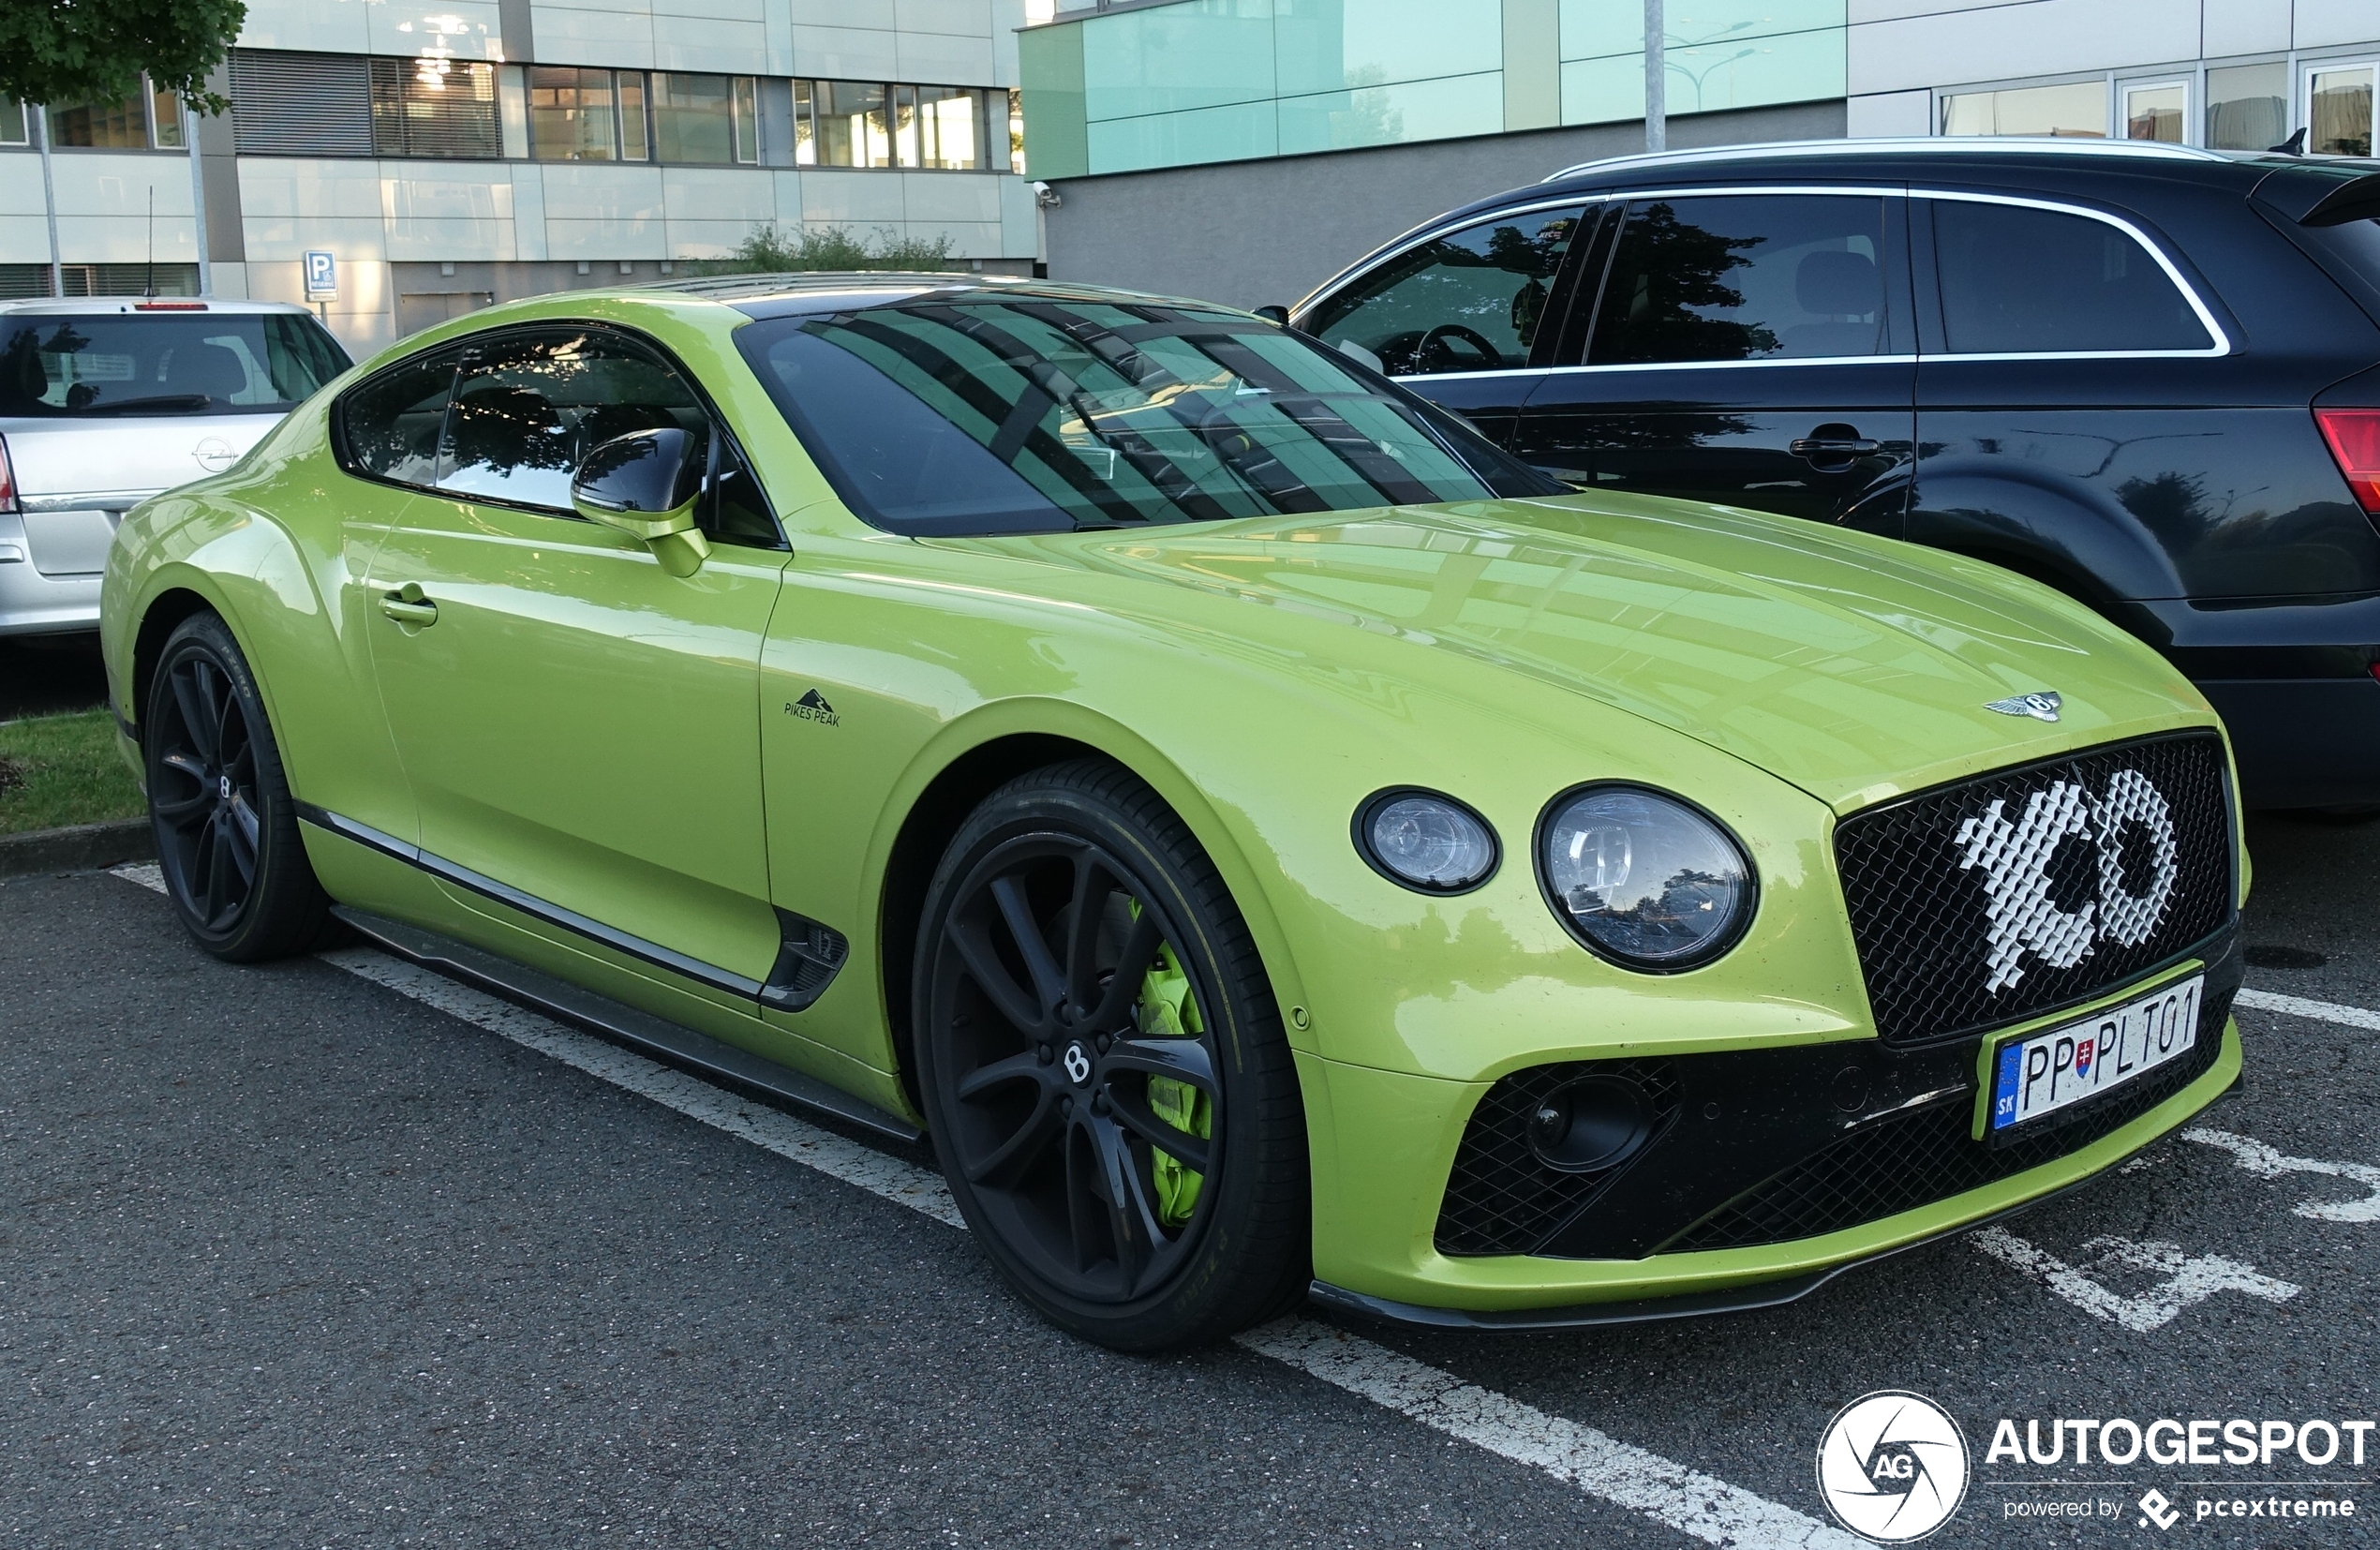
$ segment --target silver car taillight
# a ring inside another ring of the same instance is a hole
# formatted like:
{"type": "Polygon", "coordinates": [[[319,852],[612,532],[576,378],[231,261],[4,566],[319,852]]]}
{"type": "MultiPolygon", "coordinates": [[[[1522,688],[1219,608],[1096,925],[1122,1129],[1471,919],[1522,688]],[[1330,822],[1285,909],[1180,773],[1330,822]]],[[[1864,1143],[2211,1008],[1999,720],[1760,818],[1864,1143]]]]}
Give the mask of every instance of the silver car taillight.
{"type": "Polygon", "coordinates": [[[7,453],[5,438],[0,438],[0,514],[13,514],[19,511],[17,493],[14,483],[12,468],[7,453]]]}

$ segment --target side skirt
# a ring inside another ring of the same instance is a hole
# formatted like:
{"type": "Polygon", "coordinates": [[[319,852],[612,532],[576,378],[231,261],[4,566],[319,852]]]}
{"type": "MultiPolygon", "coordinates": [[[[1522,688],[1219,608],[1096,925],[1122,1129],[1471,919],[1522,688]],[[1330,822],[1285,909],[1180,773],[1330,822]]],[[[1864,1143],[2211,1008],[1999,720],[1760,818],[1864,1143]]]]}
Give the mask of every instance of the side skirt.
{"type": "Polygon", "coordinates": [[[924,1134],[905,1120],[816,1080],[726,1042],[438,933],[339,904],[331,913],[377,945],[437,972],[492,991],[704,1077],[830,1115],[891,1140],[915,1144],[924,1134]]]}

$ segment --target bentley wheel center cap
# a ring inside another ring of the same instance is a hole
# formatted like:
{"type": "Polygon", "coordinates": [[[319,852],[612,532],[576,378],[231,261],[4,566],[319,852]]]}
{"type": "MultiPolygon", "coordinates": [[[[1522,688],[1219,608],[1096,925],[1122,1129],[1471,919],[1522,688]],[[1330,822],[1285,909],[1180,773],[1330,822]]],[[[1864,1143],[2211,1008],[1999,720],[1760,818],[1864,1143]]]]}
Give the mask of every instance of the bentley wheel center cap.
{"type": "Polygon", "coordinates": [[[221,799],[228,801],[233,797],[233,785],[228,774],[218,777],[218,790],[221,799]]]}
{"type": "Polygon", "coordinates": [[[1079,1040],[1068,1044],[1061,1059],[1068,1078],[1078,1085],[1086,1085],[1092,1074],[1093,1066],[1090,1054],[1079,1040]]]}

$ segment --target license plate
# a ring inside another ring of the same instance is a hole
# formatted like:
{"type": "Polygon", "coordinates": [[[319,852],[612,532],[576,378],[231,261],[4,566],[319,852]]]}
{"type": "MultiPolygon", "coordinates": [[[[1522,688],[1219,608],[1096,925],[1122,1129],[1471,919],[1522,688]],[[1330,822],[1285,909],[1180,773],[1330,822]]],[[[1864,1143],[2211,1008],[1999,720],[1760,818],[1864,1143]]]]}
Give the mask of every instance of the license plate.
{"type": "Polygon", "coordinates": [[[2192,976],[2085,1020],[2004,1044],[1997,1051],[1990,1130],[1998,1134],[2114,1089],[2193,1050],[2196,1040],[2204,976],[2192,976]]]}

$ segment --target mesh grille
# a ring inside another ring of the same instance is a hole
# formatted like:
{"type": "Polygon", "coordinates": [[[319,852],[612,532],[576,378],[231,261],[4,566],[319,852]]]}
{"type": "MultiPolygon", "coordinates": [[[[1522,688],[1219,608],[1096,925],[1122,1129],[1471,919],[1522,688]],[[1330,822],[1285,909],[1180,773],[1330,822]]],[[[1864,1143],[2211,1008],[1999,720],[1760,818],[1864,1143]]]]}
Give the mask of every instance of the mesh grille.
{"type": "Polygon", "coordinates": [[[1952,1198],[2069,1155],[2109,1135],[2202,1077],[2217,1061],[2233,992],[2211,992],[2202,1008],[2197,1044],[2188,1054],[2133,1082],[2060,1128],[1994,1150],[1971,1139],[1972,1096],[1889,1118],[1867,1126],[1787,1169],[1660,1246],[1661,1253],[1725,1249],[1792,1241],[1851,1228],[1952,1198]]]}
{"type": "Polygon", "coordinates": [[[2221,928],[2233,915],[2230,827],[2222,743],[2212,733],[2125,743],[1992,775],[1856,813],[1837,827],[1838,869],[1879,1035],[1889,1045],[1909,1046],[1999,1026],[2083,1001],[2177,957],[2221,928]]]}
{"type": "Polygon", "coordinates": [[[1451,1257],[1531,1253],[1626,1169],[1620,1167],[1599,1173],[1566,1172],[1544,1166],[1526,1144],[1526,1120],[1547,1095],[1568,1081],[1591,1074],[1625,1076],[1643,1085],[1651,1100],[1656,1142],[1676,1115],[1679,1085],[1667,1062],[1619,1061],[1550,1065],[1512,1073],[1498,1081],[1473,1110],[1456,1156],[1435,1234],[1437,1250],[1451,1257]]]}

